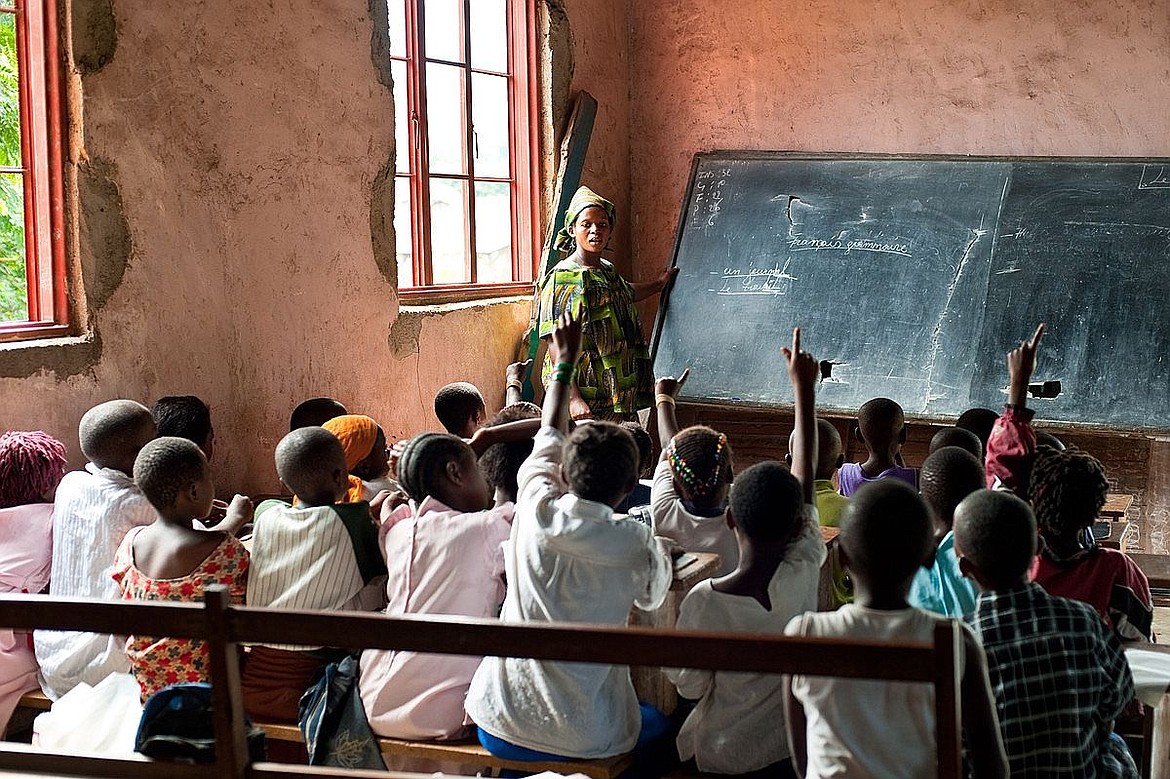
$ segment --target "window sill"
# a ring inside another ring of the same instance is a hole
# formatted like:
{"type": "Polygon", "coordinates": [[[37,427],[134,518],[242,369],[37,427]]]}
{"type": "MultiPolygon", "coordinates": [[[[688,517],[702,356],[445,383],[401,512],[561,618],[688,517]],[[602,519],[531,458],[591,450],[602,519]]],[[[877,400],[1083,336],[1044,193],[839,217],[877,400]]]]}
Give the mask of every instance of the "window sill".
{"type": "Polygon", "coordinates": [[[41,346],[61,342],[60,339],[67,338],[70,334],[70,326],[54,323],[38,323],[21,322],[15,323],[0,324],[0,343],[5,347],[15,344],[37,345],[41,346]]]}
{"type": "Polygon", "coordinates": [[[533,290],[532,282],[513,283],[489,285],[475,284],[404,288],[398,291],[399,300],[403,306],[425,306],[467,302],[490,301],[502,301],[519,297],[531,297],[533,290]]]}

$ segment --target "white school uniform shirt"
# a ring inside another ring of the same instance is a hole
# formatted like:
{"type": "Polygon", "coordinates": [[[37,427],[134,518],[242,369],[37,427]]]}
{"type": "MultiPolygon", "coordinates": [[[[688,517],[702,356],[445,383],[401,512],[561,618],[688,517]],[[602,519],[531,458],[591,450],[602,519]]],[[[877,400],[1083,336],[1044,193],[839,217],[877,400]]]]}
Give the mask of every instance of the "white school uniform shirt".
{"type": "MultiPolygon", "coordinates": [[[[682,726],[676,741],[680,758],[684,761],[694,757],[699,771],[722,774],[740,774],[758,770],[790,757],[784,726],[782,675],[690,669],[666,669],[667,676],[675,683],[681,696],[699,701],[682,726]]],[[[753,597],[716,592],[708,579],[697,584],[683,600],[677,622],[678,630],[781,635],[794,616],[816,609],[820,570],[828,554],[820,533],[816,507],[806,504],[804,523],[767,586],[772,610],[767,610],[753,597]]]]}
{"type": "Polygon", "coordinates": [[[712,552],[720,555],[720,568],[713,575],[713,579],[728,574],[736,568],[739,555],[738,545],[733,531],[726,523],[726,510],[715,517],[708,517],[692,514],[686,510],[674,486],[672,472],[668,461],[662,459],[656,467],[651,488],[651,517],[654,534],[672,539],[684,550],[690,552],[712,552]]]}
{"type": "MultiPolygon", "coordinates": [[[[536,435],[532,453],[520,469],[518,498],[510,540],[504,549],[508,588],[500,618],[508,622],[626,624],[632,605],[651,611],[663,603],[673,577],[669,555],[644,524],[627,519],[615,519],[611,507],[568,494],[559,474],[565,435],[547,426],[536,435]]],[[[526,748],[585,760],[620,754],[634,748],[642,721],[628,667],[515,658],[487,657],[474,674],[466,702],[467,712],[482,729],[497,737],[526,748]]]]}
{"type": "MultiPolygon", "coordinates": [[[[67,473],[58,486],[54,502],[52,560],[49,595],[61,597],[87,597],[121,601],[119,586],[112,577],[115,553],[126,534],[133,527],[151,524],[156,518],[156,512],[129,476],[115,469],[99,468],[90,462],[83,471],[67,473]]],[[[34,632],[34,649],[41,671],[43,689],[50,698],[57,699],[82,682],[95,686],[112,672],[129,673],[129,664],[124,650],[127,637],[95,633],[38,630],[34,632]]]]}
{"type": "MultiPolygon", "coordinates": [[[[802,705],[807,719],[806,738],[808,757],[805,779],[828,777],[858,777],[878,779],[924,779],[936,777],[936,725],[932,684],[820,677],[792,676],[792,693],[802,705]]],[[[835,612],[807,613],[792,620],[785,630],[787,635],[832,637],[895,642],[932,642],[934,628],[941,618],[917,607],[894,611],[875,610],[847,603],[835,612]]],[[[966,658],[960,657],[959,674],[963,673],[966,658]]]]}
{"type": "MultiPolygon", "coordinates": [[[[454,510],[429,496],[420,503],[400,506],[383,523],[382,549],[388,568],[386,615],[419,614],[496,618],[505,593],[503,545],[510,533],[514,504],[507,503],[487,511],[465,513],[454,510]]],[[[470,681],[480,662],[481,657],[388,650],[366,649],[360,659],[359,691],[371,728],[378,736],[414,740],[450,738],[465,734],[464,700],[470,681]]]]}

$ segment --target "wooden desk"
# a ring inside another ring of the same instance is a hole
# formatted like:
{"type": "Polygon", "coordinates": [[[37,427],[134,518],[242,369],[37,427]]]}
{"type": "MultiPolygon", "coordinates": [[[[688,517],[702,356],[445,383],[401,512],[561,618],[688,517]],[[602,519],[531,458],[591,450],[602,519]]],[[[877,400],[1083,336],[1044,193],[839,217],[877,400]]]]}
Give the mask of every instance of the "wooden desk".
{"type": "Polygon", "coordinates": [[[1126,494],[1108,494],[1105,503],[1100,512],[1099,516],[1113,520],[1117,520],[1124,519],[1128,510],[1132,505],[1134,496],[1126,494]]]}

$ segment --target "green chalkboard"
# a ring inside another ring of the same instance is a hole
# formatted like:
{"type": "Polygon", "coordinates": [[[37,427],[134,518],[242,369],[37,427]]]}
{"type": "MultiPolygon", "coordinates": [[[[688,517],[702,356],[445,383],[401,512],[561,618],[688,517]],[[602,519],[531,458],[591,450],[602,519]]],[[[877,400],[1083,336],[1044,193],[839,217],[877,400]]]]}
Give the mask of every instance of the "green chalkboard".
{"type": "Polygon", "coordinates": [[[660,376],[692,368],[683,396],[696,400],[784,405],[792,401],[778,352],[794,325],[802,325],[808,350],[835,363],[831,380],[821,384],[819,405],[848,413],[879,394],[897,399],[912,417],[947,419],[972,406],[998,407],[1005,401],[1005,352],[1043,321],[1048,323],[1035,378],[1062,381],[1060,397],[1034,401],[1040,419],[1124,429],[1170,430],[1170,160],[1108,159],[845,156],[758,152],[715,152],[696,155],[676,237],[674,264],[681,270],[654,325],[655,369],[660,376]]]}

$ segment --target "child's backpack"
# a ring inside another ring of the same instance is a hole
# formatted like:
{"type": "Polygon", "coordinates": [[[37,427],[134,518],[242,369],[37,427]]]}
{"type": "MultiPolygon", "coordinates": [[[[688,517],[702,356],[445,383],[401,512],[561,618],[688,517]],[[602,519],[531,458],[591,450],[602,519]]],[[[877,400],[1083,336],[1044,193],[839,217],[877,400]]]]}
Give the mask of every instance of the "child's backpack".
{"type": "MultiPolygon", "coordinates": [[[[145,703],[135,743],[136,751],[154,759],[209,763],[215,760],[215,734],[211,685],[207,683],[187,683],[168,686],[151,696],[145,703]]],[[[245,718],[249,756],[252,762],[265,760],[265,736],[263,730],[255,727],[245,718]]]]}

